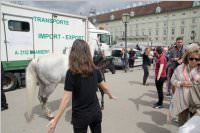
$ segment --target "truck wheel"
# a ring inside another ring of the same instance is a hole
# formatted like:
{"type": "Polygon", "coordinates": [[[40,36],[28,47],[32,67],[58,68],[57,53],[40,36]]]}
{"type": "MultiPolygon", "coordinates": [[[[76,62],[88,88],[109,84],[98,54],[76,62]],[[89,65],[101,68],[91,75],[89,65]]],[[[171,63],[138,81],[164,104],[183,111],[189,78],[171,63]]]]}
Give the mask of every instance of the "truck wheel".
{"type": "Polygon", "coordinates": [[[8,91],[15,90],[17,86],[17,80],[16,76],[12,73],[5,73],[4,77],[5,77],[3,89],[5,92],[8,91]]]}

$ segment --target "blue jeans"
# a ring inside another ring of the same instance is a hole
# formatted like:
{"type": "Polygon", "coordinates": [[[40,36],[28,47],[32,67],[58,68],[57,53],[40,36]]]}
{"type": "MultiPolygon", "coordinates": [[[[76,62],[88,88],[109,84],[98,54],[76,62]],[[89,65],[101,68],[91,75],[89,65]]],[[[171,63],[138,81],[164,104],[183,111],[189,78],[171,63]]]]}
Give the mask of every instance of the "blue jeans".
{"type": "Polygon", "coordinates": [[[148,77],[149,76],[149,72],[148,67],[147,65],[143,65],[144,74],[143,77],[143,85],[145,85],[148,77]]]}

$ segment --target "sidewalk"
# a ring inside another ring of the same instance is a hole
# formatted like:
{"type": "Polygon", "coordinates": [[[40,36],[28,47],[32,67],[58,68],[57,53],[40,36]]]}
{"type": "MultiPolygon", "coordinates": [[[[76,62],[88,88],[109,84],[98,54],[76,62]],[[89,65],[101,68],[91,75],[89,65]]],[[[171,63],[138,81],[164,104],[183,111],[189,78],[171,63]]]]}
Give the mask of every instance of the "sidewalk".
{"type": "MultiPolygon", "coordinates": [[[[106,73],[106,80],[109,84],[111,91],[119,98],[116,100],[110,100],[105,94],[105,108],[103,112],[102,133],[177,133],[177,126],[173,124],[166,124],[166,115],[167,109],[169,105],[169,99],[165,97],[164,104],[164,108],[160,109],[156,109],[152,108],[153,103],[157,101],[157,94],[154,82],[153,70],[151,70],[149,78],[147,82],[151,85],[147,86],[143,86],[142,83],[143,70],[139,67],[130,70],[126,73],[122,70],[117,70],[116,74],[106,73]]],[[[21,89],[7,93],[6,94],[9,105],[9,109],[5,111],[1,112],[1,127],[2,133],[46,133],[46,125],[48,124],[48,120],[43,116],[39,102],[37,100],[33,111],[34,113],[34,119],[29,123],[26,122],[24,115],[26,111],[26,106],[25,89],[21,89]]],[[[56,129],[55,133],[73,133],[72,126],[70,123],[71,115],[71,107],[69,107],[62,117],[56,129]]],[[[49,100],[49,105],[53,111],[57,111],[59,105],[60,99],[63,94],[63,85],[59,85],[55,92],[51,96],[49,100]]],[[[98,94],[100,98],[100,93],[98,93],[98,94]]]]}

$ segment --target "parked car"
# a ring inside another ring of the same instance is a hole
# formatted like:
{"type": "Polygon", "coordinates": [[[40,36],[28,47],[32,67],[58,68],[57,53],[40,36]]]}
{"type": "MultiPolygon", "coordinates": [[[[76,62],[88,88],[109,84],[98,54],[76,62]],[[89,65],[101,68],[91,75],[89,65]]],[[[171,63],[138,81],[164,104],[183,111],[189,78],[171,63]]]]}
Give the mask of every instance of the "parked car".
{"type": "MultiPolygon", "coordinates": [[[[123,67],[122,61],[121,58],[121,52],[122,48],[112,48],[112,50],[113,64],[117,67],[123,67]]],[[[135,55],[135,60],[134,67],[137,66],[143,65],[142,64],[142,55],[140,51],[136,49],[133,49],[133,52],[134,50],[136,54],[135,55]]],[[[130,50],[130,48],[127,48],[128,53],[130,50]]]]}

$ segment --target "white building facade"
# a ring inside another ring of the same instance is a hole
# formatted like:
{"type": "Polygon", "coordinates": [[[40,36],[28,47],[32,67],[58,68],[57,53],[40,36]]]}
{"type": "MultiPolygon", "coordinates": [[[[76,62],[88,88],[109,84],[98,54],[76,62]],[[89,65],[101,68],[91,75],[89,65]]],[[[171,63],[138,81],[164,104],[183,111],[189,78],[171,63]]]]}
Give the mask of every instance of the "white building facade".
{"type": "MultiPolygon", "coordinates": [[[[106,14],[98,15],[96,16],[97,22],[97,26],[111,32],[114,42],[118,42],[119,40],[123,40],[124,34],[124,25],[122,22],[121,17],[123,13],[129,13],[131,18],[130,19],[127,30],[128,41],[139,44],[142,43],[149,46],[159,46],[157,45],[165,46],[169,46],[175,43],[176,37],[183,37],[185,45],[194,42],[200,42],[200,1],[193,1],[195,2],[190,1],[186,3],[184,3],[185,5],[181,8],[178,3],[182,1],[180,1],[175,3],[178,4],[173,6],[171,10],[169,5],[169,7],[164,7],[169,3],[165,2],[155,3],[154,4],[131,8],[118,11],[111,12],[106,14]],[[191,5],[186,5],[187,4],[191,5]],[[177,5],[177,10],[176,8],[177,5]]],[[[170,1],[171,4],[174,1],[170,1]]]]}

